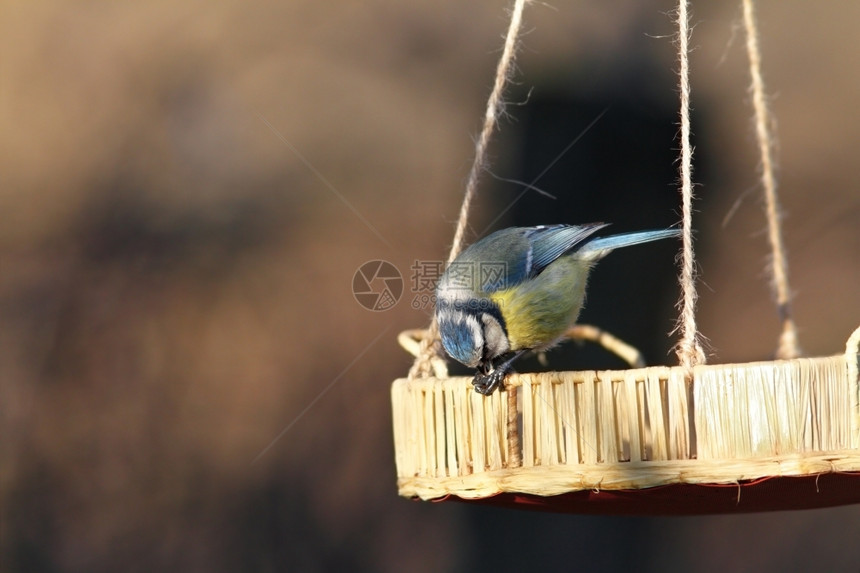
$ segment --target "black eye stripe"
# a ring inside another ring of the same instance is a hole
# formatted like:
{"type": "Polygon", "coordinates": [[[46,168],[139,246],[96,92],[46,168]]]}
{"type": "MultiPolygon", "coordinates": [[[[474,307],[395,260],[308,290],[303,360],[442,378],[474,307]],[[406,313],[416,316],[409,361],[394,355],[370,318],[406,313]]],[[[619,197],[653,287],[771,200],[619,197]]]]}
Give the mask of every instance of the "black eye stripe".
{"type": "Polygon", "coordinates": [[[508,335],[506,323],[499,307],[496,303],[489,299],[471,299],[473,300],[453,303],[453,308],[475,318],[483,331],[486,328],[481,316],[485,314],[490,316],[498,322],[506,336],[508,335]]]}

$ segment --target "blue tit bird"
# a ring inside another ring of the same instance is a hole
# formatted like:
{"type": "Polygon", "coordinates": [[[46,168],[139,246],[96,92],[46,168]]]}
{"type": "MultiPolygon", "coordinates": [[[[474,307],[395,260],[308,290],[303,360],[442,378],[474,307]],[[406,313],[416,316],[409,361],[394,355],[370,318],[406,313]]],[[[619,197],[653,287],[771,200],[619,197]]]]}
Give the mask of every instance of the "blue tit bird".
{"type": "Polygon", "coordinates": [[[614,249],[677,236],[680,231],[673,229],[636,232],[593,238],[593,234],[607,226],[601,222],[579,226],[563,225],[507,228],[493,233],[466,248],[448,267],[437,285],[435,314],[443,347],[450,356],[464,365],[478,368],[472,383],[478,393],[489,395],[500,385],[514,361],[527,351],[548,349],[562,340],[566,331],[575,323],[585,300],[587,278],[593,266],[614,249]]]}

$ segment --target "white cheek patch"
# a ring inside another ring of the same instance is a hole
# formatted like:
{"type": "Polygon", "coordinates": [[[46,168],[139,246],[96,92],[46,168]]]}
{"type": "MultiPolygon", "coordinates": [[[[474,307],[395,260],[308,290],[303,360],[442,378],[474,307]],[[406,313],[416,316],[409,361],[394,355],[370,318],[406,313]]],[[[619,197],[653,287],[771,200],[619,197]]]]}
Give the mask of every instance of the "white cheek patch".
{"type": "Polygon", "coordinates": [[[483,330],[484,342],[486,349],[484,356],[489,359],[495,358],[510,351],[510,345],[504,329],[498,320],[489,314],[482,314],[482,319],[484,326],[483,330]]]}
{"type": "Polygon", "coordinates": [[[468,315],[464,315],[464,324],[470,331],[474,342],[473,351],[473,356],[474,362],[468,366],[478,365],[483,355],[483,350],[485,342],[483,329],[474,316],[468,315]]]}

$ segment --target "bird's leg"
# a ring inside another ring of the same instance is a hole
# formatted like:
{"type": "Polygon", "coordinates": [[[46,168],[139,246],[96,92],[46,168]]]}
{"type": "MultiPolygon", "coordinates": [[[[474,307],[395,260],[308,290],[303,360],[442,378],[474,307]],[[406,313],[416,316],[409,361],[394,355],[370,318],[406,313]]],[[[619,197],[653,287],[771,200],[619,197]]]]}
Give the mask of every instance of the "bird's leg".
{"type": "Polygon", "coordinates": [[[510,372],[513,362],[526,352],[525,350],[519,350],[512,357],[506,360],[494,368],[491,372],[486,372],[489,368],[485,365],[476,373],[472,382],[476,392],[485,395],[490,395],[501,385],[506,375],[510,372]]]}

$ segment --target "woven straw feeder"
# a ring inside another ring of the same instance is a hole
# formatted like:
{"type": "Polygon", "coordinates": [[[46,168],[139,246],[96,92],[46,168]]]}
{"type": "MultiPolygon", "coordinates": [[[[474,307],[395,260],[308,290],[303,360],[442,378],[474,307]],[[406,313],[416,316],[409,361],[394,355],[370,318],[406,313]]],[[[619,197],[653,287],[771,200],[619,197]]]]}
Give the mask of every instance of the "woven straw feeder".
{"type": "Polygon", "coordinates": [[[553,372],[509,375],[504,390],[487,397],[474,392],[469,377],[397,379],[392,387],[394,437],[399,494],[424,500],[459,499],[556,511],[638,514],[706,513],[818,507],[860,502],[860,470],[860,381],[858,377],[859,327],[848,340],[844,355],[739,364],[693,366],[692,373],[681,367],[654,367],[615,371],[553,372]]]}
{"type": "MultiPolygon", "coordinates": [[[[400,343],[420,359],[423,375],[431,366],[435,377],[398,379],[392,386],[393,426],[399,494],[425,500],[455,499],[554,511],[611,514],[693,514],[821,507],[860,502],[860,381],[858,377],[859,328],[849,337],[844,355],[800,359],[790,307],[790,293],[771,153],[772,146],[752,1],[743,0],[757,138],[759,145],[776,302],[783,325],[779,356],[791,359],[740,364],[707,365],[696,341],[694,256],[692,245],[692,149],[689,138],[688,2],[680,1],[677,15],[681,104],[681,183],[683,240],[680,281],[682,287],[679,353],[683,366],[639,368],[619,371],[557,372],[509,375],[502,390],[487,397],[474,392],[470,377],[448,377],[444,362],[432,348],[437,333],[402,333],[400,343]]],[[[467,186],[449,261],[455,258],[463,239],[469,209],[510,64],[525,0],[515,0],[509,29],[467,186]]]]}

